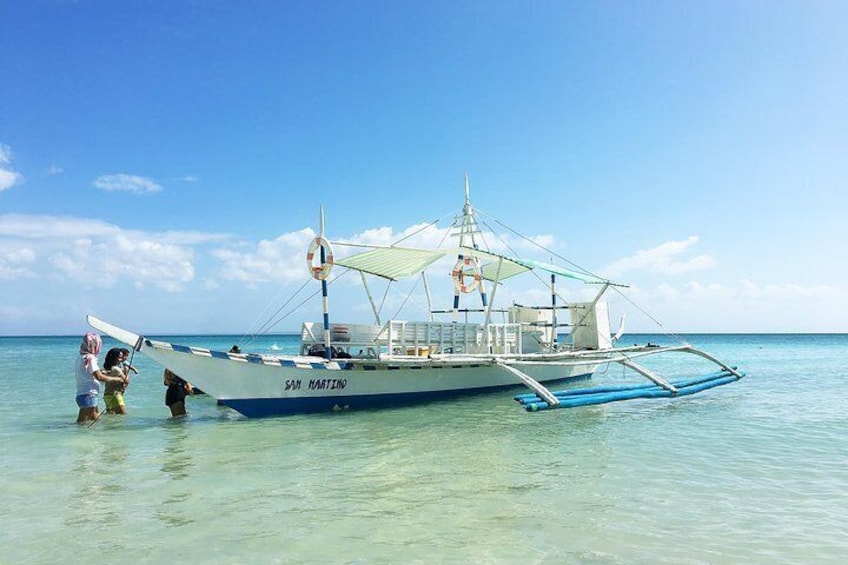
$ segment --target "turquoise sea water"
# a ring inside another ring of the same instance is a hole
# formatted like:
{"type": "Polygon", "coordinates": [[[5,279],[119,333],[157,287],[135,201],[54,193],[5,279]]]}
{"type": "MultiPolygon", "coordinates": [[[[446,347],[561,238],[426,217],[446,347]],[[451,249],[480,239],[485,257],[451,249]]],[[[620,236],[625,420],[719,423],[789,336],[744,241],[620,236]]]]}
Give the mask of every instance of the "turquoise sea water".
{"type": "MultiPolygon", "coordinates": [[[[427,563],[841,563],[848,554],[848,404],[845,397],[847,335],[689,335],[685,339],[748,371],[744,380],[678,400],[641,400],[567,410],[527,414],[505,393],[386,410],[248,420],[204,397],[188,398],[189,418],[169,420],[159,367],[142,357],[133,359],[140,372],[127,391],[128,416],[105,416],[91,428],[77,426],[73,369],[79,337],[0,338],[0,563],[39,563],[128,560],[137,562],[427,563]]],[[[238,338],[189,336],[163,339],[227,350],[238,338]]],[[[287,352],[296,347],[295,336],[274,336],[255,342],[248,349],[265,353],[274,342],[287,352]]],[[[668,375],[680,375],[687,359],[677,358],[653,366],[668,375]]],[[[662,336],[625,336],[624,341],[670,343],[662,336]]],[[[621,370],[612,368],[597,381],[621,381],[621,370]]]]}

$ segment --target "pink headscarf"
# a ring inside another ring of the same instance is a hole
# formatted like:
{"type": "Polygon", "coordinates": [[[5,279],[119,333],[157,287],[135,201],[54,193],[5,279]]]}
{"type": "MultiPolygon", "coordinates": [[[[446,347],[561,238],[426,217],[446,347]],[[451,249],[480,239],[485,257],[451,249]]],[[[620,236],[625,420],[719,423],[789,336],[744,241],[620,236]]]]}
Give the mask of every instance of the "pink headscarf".
{"type": "Polygon", "coordinates": [[[92,363],[96,362],[97,356],[101,350],[102,344],[100,336],[94,333],[86,333],[82,341],[79,352],[84,357],[85,361],[84,365],[87,369],[91,367],[92,363]]]}

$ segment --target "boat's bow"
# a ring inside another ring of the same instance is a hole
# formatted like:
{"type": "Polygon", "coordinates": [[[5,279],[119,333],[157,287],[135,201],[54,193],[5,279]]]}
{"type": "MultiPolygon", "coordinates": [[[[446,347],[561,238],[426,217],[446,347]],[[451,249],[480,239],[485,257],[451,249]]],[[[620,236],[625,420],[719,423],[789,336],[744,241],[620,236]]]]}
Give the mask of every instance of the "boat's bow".
{"type": "Polygon", "coordinates": [[[137,351],[140,351],[143,337],[139,335],[108,323],[92,315],[87,315],[87,323],[93,328],[112,337],[113,338],[126,344],[132,347],[137,351]]]}

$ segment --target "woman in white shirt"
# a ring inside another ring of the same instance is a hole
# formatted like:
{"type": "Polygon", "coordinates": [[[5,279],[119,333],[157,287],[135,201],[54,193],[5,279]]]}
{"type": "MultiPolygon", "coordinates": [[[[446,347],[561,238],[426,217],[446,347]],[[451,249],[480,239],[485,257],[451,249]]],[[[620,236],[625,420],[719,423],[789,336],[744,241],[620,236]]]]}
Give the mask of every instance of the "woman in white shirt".
{"type": "Polygon", "coordinates": [[[97,357],[102,347],[101,337],[93,333],[88,333],[83,337],[75,367],[75,373],[77,389],[76,401],[79,408],[79,412],[77,420],[78,424],[96,420],[99,416],[97,405],[100,388],[99,382],[125,383],[127,379],[108,375],[99,368],[97,357]]]}

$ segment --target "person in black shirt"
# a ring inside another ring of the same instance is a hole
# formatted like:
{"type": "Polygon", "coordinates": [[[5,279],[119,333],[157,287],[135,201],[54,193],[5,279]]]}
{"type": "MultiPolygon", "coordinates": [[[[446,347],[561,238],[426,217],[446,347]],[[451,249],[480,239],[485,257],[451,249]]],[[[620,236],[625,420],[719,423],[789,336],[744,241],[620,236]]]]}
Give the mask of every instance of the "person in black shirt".
{"type": "Polygon", "coordinates": [[[181,378],[167,368],[164,371],[163,384],[168,387],[166,391],[165,400],[165,404],[169,407],[172,417],[182,416],[186,416],[185,399],[187,395],[193,394],[193,390],[191,384],[181,378]]]}

